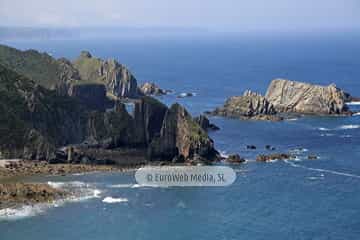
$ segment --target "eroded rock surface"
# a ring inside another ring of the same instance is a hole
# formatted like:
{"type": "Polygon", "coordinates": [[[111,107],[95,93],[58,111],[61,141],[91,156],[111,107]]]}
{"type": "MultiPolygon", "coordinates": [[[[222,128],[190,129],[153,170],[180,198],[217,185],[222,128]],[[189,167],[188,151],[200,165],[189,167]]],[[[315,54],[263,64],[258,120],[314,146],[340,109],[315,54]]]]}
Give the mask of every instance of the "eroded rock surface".
{"type": "Polygon", "coordinates": [[[310,114],[322,114],[326,115],[331,114],[348,114],[349,110],[345,103],[348,96],[340,89],[336,87],[336,85],[332,84],[328,86],[323,86],[281,79],[276,79],[271,82],[265,97],[279,112],[292,112],[310,114]]]}

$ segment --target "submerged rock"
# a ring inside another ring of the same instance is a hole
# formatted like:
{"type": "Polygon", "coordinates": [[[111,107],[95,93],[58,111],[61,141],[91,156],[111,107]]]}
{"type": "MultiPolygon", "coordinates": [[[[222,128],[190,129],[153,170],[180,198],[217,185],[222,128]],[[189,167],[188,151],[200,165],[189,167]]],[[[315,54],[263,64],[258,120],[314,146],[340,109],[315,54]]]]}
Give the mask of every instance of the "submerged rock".
{"type": "Polygon", "coordinates": [[[344,92],[333,84],[326,86],[315,85],[311,84],[281,79],[276,79],[271,82],[265,97],[275,108],[278,112],[293,112],[298,113],[323,115],[334,114],[349,114],[350,112],[345,103],[348,97],[344,92]]]}
{"type": "Polygon", "coordinates": [[[247,161],[243,158],[239,156],[241,155],[237,154],[233,154],[235,155],[229,155],[227,159],[226,157],[226,161],[230,163],[242,163],[247,161]]]}

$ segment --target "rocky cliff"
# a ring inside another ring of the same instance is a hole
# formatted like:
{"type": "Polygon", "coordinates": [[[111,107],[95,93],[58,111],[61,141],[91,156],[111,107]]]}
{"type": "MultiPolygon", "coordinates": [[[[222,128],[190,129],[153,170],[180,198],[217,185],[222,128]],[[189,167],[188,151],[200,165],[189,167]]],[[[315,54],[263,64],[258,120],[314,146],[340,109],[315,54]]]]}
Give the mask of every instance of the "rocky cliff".
{"type": "Polygon", "coordinates": [[[105,85],[107,89],[107,91],[117,97],[124,98],[134,98],[139,97],[139,93],[136,79],[127,68],[113,59],[103,60],[99,58],[92,57],[92,56],[89,52],[83,51],[77,59],[73,62],[74,66],[79,72],[81,79],[85,81],[92,82],[101,83],[105,85]]]}
{"type": "Polygon", "coordinates": [[[206,132],[194,121],[189,113],[179,104],[174,104],[166,111],[160,133],[160,135],[154,139],[151,143],[149,151],[149,155],[151,159],[170,159],[176,156],[180,156],[186,159],[192,159],[198,156],[205,159],[213,159],[217,157],[218,152],[214,149],[213,142],[208,136],[206,132]]]}
{"type": "Polygon", "coordinates": [[[46,89],[33,81],[19,74],[0,65],[0,126],[0,158],[46,159],[52,161],[57,158],[59,150],[66,146],[84,146],[87,150],[82,151],[86,159],[86,152],[96,152],[95,156],[101,156],[102,151],[106,152],[106,158],[121,158],[121,151],[128,148],[135,148],[144,153],[144,158],[168,161],[180,155],[190,159],[196,154],[206,157],[212,157],[215,152],[210,138],[180,105],[175,105],[170,109],[156,99],[149,97],[144,97],[136,100],[134,113],[130,114],[123,103],[116,101],[113,108],[107,109],[91,105],[93,96],[96,105],[98,99],[104,99],[105,92],[103,85],[79,85],[70,89],[70,94],[78,97],[60,95],[55,91],[46,89]]]}
{"type": "Polygon", "coordinates": [[[137,81],[127,68],[113,59],[105,60],[93,57],[89,52],[83,51],[77,59],[73,63],[64,58],[56,59],[46,53],[41,53],[35,50],[31,50],[23,51],[0,44],[0,64],[32,80],[36,83],[48,89],[56,89],[59,94],[63,95],[67,95],[69,90],[73,84],[104,84],[108,92],[116,97],[125,98],[136,98],[142,95],[137,86],[137,81]]]}
{"type": "Polygon", "coordinates": [[[311,114],[347,114],[349,111],[345,103],[347,97],[344,92],[333,84],[326,86],[322,86],[299,82],[282,79],[274,79],[268,88],[265,98],[280,112],[291,112],[311,114]]]}

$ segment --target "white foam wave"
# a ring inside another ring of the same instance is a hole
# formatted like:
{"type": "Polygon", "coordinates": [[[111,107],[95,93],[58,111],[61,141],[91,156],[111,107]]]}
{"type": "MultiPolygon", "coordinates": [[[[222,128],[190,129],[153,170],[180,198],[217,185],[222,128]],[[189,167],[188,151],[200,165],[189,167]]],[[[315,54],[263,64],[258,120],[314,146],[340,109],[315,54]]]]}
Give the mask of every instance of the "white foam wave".
{"type": "Polygon", "coordinates": [[[1,209],[0,212],[0,220],[8,220],[8,221],[21,219],[38,215],[44,212],[46,207],[46,205],[40,204],[36,205],[30,206],[24,206],[17,208],[9,208],[1,209]]]}
{"type": "Polygon", "coordinates": [[[352,129],[356,129],[360,128],[360,125],[343,125],[338,128],[344,130],[352,129]]]}
{"type": "Polygon", "coordinates": [[[114,185],[110,185],[107,187],[114,188],[131,188],[135,185],[133,184],[112,184],[114,185]]]}
{"type": "Polygon", "coordinates": [[[227,158],[230,156],[225,152],[227,151],[220,151],[220,156],[223,158],[227,158]]]}
{"type": "Polygon", "coordinates": [[[48,181],[47,184],[52,187],[54,188],[58,188],[75,187],[87,187],[90,185],[83,182],[78,181],[64,182],[56,182],[48,181]]]}
{"type": "Polygon", "coordinates": [[[360,178],[360,175],[359,175],[348,173],[336,171],[324,169],[316,168],[307,167],[302,165],[296,164],[290,161],[286,160],[284,162],[288,163],[290,166],[300,168],[307,169],[307,170],[320,172],[329,173],[331,174],[343,176],[356,178],[360,178]]]}
{"type": "Polygon", "coordinates": [[[356,129],[360,128],[360,125],[355,125],[349,124],[351,125],[342,125],[338,127],[334,128],[327,128],[321,127],[317,128],[318,130],[323,131],[330,131],[343,130],[347,130],[356,129]]]}
{"type": "Polygon", "coordinates": [[[360,105],[360,102],[357,102],[353,101],[355,102],[351,102],[345,103],[348,105],[360,105]]]}
{"type": "Polygon", "coordinates": [[[102,202],[107,203],[117,203],[128,202],[128,199],[126,198],[117,198],[109,197],[105,197],[102,201],[102,202]]]}
{"type": "Polygon", "coordinates": [[[356,112],[358,113],[355,113],[351,116],[360,116],[360,112],[356,112]]]}
{"type": "Polygon", "coordinates": [[[299,119],[297,118],[289,118],[291,119],[286,119],[286,121],[297,121],[299,119]]]}
{"type": "Polygon", "coordinates": [[[67,182],[55,182],[49,181],[48,185],[54,188],[68,190],[71,194],[70,196],[64,199],[60,199],[55,201],[51,203],[42,203],[31,205],[25,205],[18,207],[12,208],[8,208],[0,210],[0,220],[16,220],[24,218],[31,217],[38,215],[44,212],[48,209],[54,207],[60,207],[66,203],[73,202],[79,202],[84,201],[95,198],[100,198],[102,191],[96,188],[92,185],[87,183],[77,181],[67,182]]]}

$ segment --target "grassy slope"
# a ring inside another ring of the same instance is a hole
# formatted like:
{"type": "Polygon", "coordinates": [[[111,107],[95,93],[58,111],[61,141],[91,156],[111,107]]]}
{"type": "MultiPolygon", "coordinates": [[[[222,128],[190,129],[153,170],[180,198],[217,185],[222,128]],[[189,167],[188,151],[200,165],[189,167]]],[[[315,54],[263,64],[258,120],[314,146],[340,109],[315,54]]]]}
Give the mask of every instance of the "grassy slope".
{"type": "Polygon", "coordinates": [[[39,84],[47,88],[53,88],[58,81],[59,77],[59,69],[58,71],[59,66],[56,60],[47,54],[45,53],[40,53],[34,50],[21,51],[4,45],[0,45],[0,64],[21,74],[35,81],[39,84]]]}

